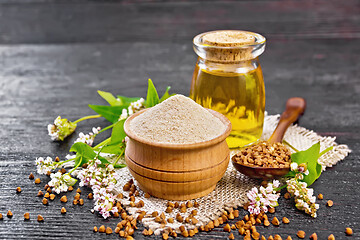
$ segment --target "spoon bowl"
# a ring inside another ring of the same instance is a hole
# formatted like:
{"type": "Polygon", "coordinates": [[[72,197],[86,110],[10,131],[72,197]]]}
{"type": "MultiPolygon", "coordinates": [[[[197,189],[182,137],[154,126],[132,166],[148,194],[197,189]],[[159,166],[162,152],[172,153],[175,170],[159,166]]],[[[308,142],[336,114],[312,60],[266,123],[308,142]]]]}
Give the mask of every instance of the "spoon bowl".
{"type": "MultiPolygon", "coordinates": [[[[306,106],[306,101],[302,98],[295,97],[287,100],[286,107],[280,118],[277,126],[273,133],[267,142],[272,143],[281,142],[288,127],[293,123],[298,120],[300,116],[304,113],[306,106]]],[[[278,178],[285,175],[290,171],[290,167],[268,167],[254,166],[242,164],[236,161],[235,155],[231,158],[233,165],[239,172],[252,178],[259,179],[267,180],[271,179],[278,178]]],[[[253,146],[258,144],[256,142],[253,146]]]]}
{"type": "Polygon", "coordinates": [[[275,179],[285,175],[290,171],[290,167],[285,168],[281,168],[261,167],[254,167],[246,165],[241,164],[237,162],[232,159],[232,163],[236,170],[243,174],[248,176],[252,178],[259,179],[267,180],[271,179],[275,179]]]}

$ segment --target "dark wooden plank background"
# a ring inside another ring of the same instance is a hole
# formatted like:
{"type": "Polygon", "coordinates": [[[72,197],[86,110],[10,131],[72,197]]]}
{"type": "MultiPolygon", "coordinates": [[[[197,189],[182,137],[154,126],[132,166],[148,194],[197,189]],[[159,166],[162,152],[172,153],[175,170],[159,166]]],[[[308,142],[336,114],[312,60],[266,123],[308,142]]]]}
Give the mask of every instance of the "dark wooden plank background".
{"type": "MultiPolygon", "coordinates": [[[[36,185],[28,179],[29,172],[36,172],[34,161],[37,156],[65,156],[76,135],[62,143],[52,143],[47,135],[46,125],[59,115],[73,120],[93,112],[85,105],[104,103],[95,93],[99,89],[127,96],[146,96],[147,78],[152,78],[158,89],[162,91],[171,84],[173,92],[188,94],[196,56],[192,49],[192,37],[201,32],[217,29],[244,29],[261,33],[268,38],[267,49],[260,59],[265,77],[267,102],[266,107],[270,115],[281,112],[287,98],[294,96],[306,97],[308,104],[308,109],[300,124],[323,135],[337,137],[337,142],[348,145],[354,151],[342,162],[325,172],[313,186],[316,194],[323,193],[326,200],[331,199],[335,202],[332,208],[325,207],[325,200],[319,202],[321,206],[316,220],[294,209],[292,201],[281,199],[280,206],[274,216],[290,218],[290,225],[257,229],[267,236],[278,233],[285,239],[287,235],[294,237],[299,229],[305,230],[308,235],[317,231],[320,240],[333,233],[337,239],[360,239],[360,192],[360,142],[360,1],[133,1],[37,0],[0,1],[0,196],[0,211],[5,217],[0,223],[0,239],[56,239],[60,238],[77,239],[117,239],[116,235],[107,236],[93,233],[91,228],[104,224],[114,228],[118,219],[104,220],[90,211],[94,203],[86,199],[84,206],[73,206],[70,201],[66,204],[61,204],[58,198],[45,207],[35,193],[50,179],[43,176],[41,186],[36,185]],[[352,238],[345,237],[344,227],[352,227],[355,233],[352,238]],[[31,222],[25,222],[22,215],[27,211],[31,213],[31,222]],[[43,214],[45,223],[37,223],[36,214],[43,214]],[[68,212],[65,216],[60,214],[61,205],[66,205],[68,212]],[[8,209],[13,211],[14,217],[9,219],[5,216],[8,209]],[[24,190],[20,195],[14,192],[18,185],[24,190]]],[[[224,239],[229,235],[218,228],[213,232],[196,235],[202,239],[224,239]]],[[[89,132],[92,126],[107,126],[103,120],[92,120],[85,126],[80,124],[77,132],[89,132]]],[[[139,230],[135,235],[136,239],[143,238],[139,230]]],[[[67,198],[71,199],[74,193],[69,193],[67,198]]]]}

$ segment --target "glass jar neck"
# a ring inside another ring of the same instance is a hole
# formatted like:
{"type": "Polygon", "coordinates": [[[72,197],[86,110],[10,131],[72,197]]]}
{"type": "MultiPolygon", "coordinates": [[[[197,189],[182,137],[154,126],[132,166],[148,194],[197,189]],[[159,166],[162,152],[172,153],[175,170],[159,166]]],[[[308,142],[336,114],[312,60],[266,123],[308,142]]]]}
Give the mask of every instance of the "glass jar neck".
{"type": "Polygon", "coordinates": [[[242,61],[233,62],[229,62],[223,61],[225,62],[212,61],[204,59],[200,57],[198,57],[197,65],[198,65],[200,69],[204,69],[208,71],[220,71],[224,72],[235,73],[244,74],[249,72],[258,68],[260,64],[259,63],[258,57],[253,59],[242,61]]]}

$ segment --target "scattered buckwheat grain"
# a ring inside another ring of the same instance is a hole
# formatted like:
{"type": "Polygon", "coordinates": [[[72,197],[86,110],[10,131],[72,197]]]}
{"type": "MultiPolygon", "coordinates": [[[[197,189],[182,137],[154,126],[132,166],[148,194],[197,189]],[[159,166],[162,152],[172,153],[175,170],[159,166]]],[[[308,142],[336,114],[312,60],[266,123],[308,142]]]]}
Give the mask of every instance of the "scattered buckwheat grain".
{"type": "Polygon", "coordinates": [[[66,195],[65,195],[61,197],[60,200],[61,202],[66,203],[68,201],[66,195]]]}
{"type": "Polygon", "coordinates": [[[348,227],[348,229],[347,227],[345,231],[346,235],[351,236],[353,235],[353,230],[352,229],[348,227]]]}
{"type": "Polygon", "coordinates": [[[282,240],[281,236],[277,234],[274,236],[274,240],[282,240]]]}
{"type": "Polygon", "coordinates": [[[283,217],[282,221],[284,224],[288,224],[290,222],[288,218],[284,217],[283,217]]]}
{"type": "Polygon", "coordinates": [[[333,234],[332,234],[328,236],[328,240],[335,240],[335,238],[333,234]]]}
{"type": "Polygon", "coordinates": [[[330,207],[334,206],[333,205],[333,201],[332,200],[328,200],[327,202],[327,206],[330,207]]]}
{"type": "Polygon", "coordinates": [[[55,198],[55,194],[50,194],[50,200],[54,200],[55,198]]]}
{"type": "Polygon", "coordinates": [[[235,238],[233,233],[231,233],[228,238],[231,240],[234,240],[235,238]]]}
{"type": "Polygon", "coordinates": [[[313,240],[317,240],[318,238],[317,239],[317,235],[318,234],[314,233],[312,235],[311,234],[309,238],[313,240]]]}
{"type": "Polygon", "coordinates": [[[43,215],[38,215],[37,220],[39,222],[43,222],[44,220],[45,219],[41,216],[43,215]]]}
{"type": "Polygon", "coordinates": [[[40,197],[44,196],[43,192],[40,190],[39,189],[37,196],[40,197]]]}
{"type": "Polygon", "coordinates": [[[99,228],[99,232],[101,233],[105,233],[106,229],[104,225],[101,225],[99,228]]]}
{"type": "Polygon", "coordinates": [[[61,209],[61,214],[66,214],[66,210],[63,206],[61,209]]]}
{"type": "Polygon", "coordinates": [[[29,220],[30,219],[30,215],[27,211],[25,214],[24,212],[24,220],[29,220]]]}
{"type": "Polygon", "coordinates": [[[41,182],[40,178],[36,178],[35,180],[35,184],[40,184],[41,182]]]}
{"type": "Polygon", "coordinates": [[[112,229],[109,227],[107,227],[106,230],[106,234],[108,234],[108,235],[113,233],[112,229]]]}
{"type": "Polygon", "coordinates": [[[284,198],[286,199],[290,199],[291,197],[290,193],[288,192],[284,194],[284,198]]]}
{"type": "Polygon", "coordinates": [[[225,232],[230,232],[231,230],[231,228],[229,224],[226,224],[223,229],[225,232]]]}
{"type": "Polygon", "coordinates": [[[280,224],[279,220],[278,220],[275,216],[271,222],[274,226],[279,226],[280,224]]]}
{"type": "Polygon", "coordinates": [[[304,231],[300,230],[297,232],[297,236],[302,239],[304,239],[306,235],[306,233],[304,231]]]}

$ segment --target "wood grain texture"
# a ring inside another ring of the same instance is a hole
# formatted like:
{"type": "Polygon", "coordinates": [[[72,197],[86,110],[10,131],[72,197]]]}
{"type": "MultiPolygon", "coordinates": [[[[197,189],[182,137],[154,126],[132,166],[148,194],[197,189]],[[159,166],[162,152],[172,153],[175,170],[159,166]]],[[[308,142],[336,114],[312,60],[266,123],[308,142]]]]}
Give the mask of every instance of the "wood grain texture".
{"type": "MultiPolygon", "coordinates": [[[[86,105],[104,103],[95,93],[98,89],[128,96],[146,96],[147,78],[151,77],[159,90],[164,91],[167,85],[171,85],[173,92],[188,94],[196,57],[191,44],[192,37],[202,31],[224,28],[247,29],[263,33],[268,39],[267,49],[260,59],[266,84],[267,110],[270,114],[280,113],[284,108],[286,99],[295,96],[305,97],[308,104],[307,110],[299,124],[323,135],[337,137],[337,142],[348,145],[353,151],[344,161],[326,171],[313,185],[316,194],[323,193],[325,200],[319,201],[318,219],[312,219],[294,208],[292,200],[281,199],[275,217],[289,217],[291,224],[268,228],[258,227],[259,233],[267,235],[279,233],[283,238],[290,234],[296,240],[295,233],[301,228],[309,235],[315,231],[321,240],[333,233],[337,239],[360,239],[359,199],[360,177],[360,82],[359,1],[345,1],[312,1],[196,2],[150,2],[142,3],[86,1],[62,1],[58,3],[51,1],[5,1],[0,3],[0,43],[6,44],[0,47],[0,213],[5,214],[9,208],[14,214],[14,218],[0,221],[0,239],[119,239],[115,234],[108,236],[92,233],[92,227],[102,225],[116,227],[117,219],[104,220],[90,211],[93,205],[92,200],[85,200],[84,206],[73,206],[70,202],[61,204],[58,197],[47,206],[43,206],[36,194],[50,178],[41,175],[42,183],[38,186],[28,179],[30,172],[35,172],[34,158],[41,156],[59,156],[63,158],[76,138],[75,134],[63,143],[52,143],[47,135],[46,126],[59,114],[72,120],[93,113],[86,105]],[[346,238],[344,232],[346,226],[354,229],[354,238],[346,238]],[[23,213],[30,211],[31,218],[30,222],[23,221],[23,213]],[[37,214],[42,214],[46,221],[40,224],[35,220],[37,214]],[[333,208],[326,208],[325,203],[329,198],[335,202],[333,208]],[[66,215],[59,214],[62,204],[69,210],[66,215]],[[15,194],[17,185],[23,189],[22,194],[15,194]]],[[[92,126],[106,127],[106,121],[98,119],[79,125],[76,133],[90,131],[92,126]]],[[[213,232],[196,235],[202,239],[224,239],[229,235],[217,227],[213,232]]],[[[143,239],[142,234],[137,230],[134,239],[143,239]]],[[[82,188],[84,197],[90,191],[86,188],[82,188]]],[[[75,193],[66,194],[70,200],[75,193]]],[[[241,210],[239,215],[244,215],[246,211],[241,210]]]]}
{"type": "Polygon", "coordinates": [[[209,193],[215,188],[216,184],[222,177],[226,171],[230,158],[230,152],[226,140],[231,131],[231,123],[226,117],[219,113],[209,109],[210,113],[224,124],[225,128],[223,133],[215,138],[204,142],[180,144],[160,143],[136,135],[131,129],[131,123],[134,119],[148,110],[146,109],[131,115],[124,123],[124,130],[129,138],[125,152],[125,159],[131,174],[140,185],[141,189],[153,196],[169,200],[189,200],[204,196],[209,193]]]}

